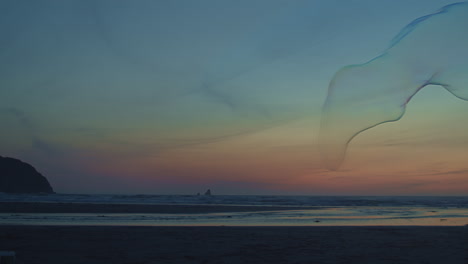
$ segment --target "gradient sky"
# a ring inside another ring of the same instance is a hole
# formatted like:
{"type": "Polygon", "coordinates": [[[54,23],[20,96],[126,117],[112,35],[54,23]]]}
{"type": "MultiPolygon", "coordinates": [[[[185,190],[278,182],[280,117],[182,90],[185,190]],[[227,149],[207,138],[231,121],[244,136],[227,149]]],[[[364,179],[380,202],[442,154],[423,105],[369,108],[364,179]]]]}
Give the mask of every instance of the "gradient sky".
{"type": "Polygon", "coordinates": [[[435,0],[290,0],[221,0],[139,0],[135,1],[115,0],[52,0],[36,1],[0,0],[0,155],[19,158],[32,164],[49,179],[57,193],[118,193],[193,194],[211,188],[214,194],[401,195],[468,195],[468,121],[468,102],[458,99],[439,86],[429,86],[421,90],[409,103],[404,117],[397,122],[383,124],[360,134],[350,143],[345,161],[336,172],[323,168],[318,148],[318,134],[322,107],[326,97],[328,85],[337,70],[346,65],[364,63],[382,53],[402,28],[416,18],[432,13],[453,1],[435,0]]]}

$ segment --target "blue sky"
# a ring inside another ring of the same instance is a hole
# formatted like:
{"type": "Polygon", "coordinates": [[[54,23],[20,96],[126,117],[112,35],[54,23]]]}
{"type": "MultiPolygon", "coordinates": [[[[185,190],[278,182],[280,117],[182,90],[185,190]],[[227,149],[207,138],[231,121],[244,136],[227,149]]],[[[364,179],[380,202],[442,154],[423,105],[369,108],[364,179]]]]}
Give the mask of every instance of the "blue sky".
{"type": "MultiPolygon", "coordinates": [[[[433,12],[452,1],[433,0],[385,1],[355,0],[286,1],[282,0],[232,1],[124,1],[114,0],[86,1],[15,1],[1,0],[0,5],[0,120],[3,124],[0,134],[0,155],[18,157],[33,163],[48,177],[59,192],[143,192],[162,193],[198,192],[206,186],[213,186],[225,193],[317,193],[315,181],[322,183],[319,174],[336,174],[338,178],[343,172],[323,172],[316,146],[322,108],[330,81],[337,70],[346,65],[363,63],[381,54],[400,30],[414,19],[433,12]],[[296,183],[288,189],[281,189],[282,177],[296,183]],[[315,187],[302,188],[304,174],[312,179],[306,183],[315,187]]],[[[392,127],[358,137],[354,147],[355,152],[372,140],[373,134],[382,131],[371,158],[388,160],[378,146],[392,135],[397,142],[406,142],[407,137],[418,137],[441,127],[433,124],[450,121],[454,125],[464,120],[466,108],[461,101],[437,89],[430,88],[414,100],[414,108],[438,104],[442,112],[434,110],[433,119],[426,120],[426,110],[410,115],[416,122],[404,121],[398,125],[407,124],[408,135],[390,133],[392,127]]],[[[362,172],[350,160],[343,168],[354,175],[362,172]]],[[[440,170],[460,169],[459,163],[441,166],[440,170]]],[[[347,192],[331,185],[327,193],[334,194],[347,192]]],[[[413,162],[408,171],[419,171],[423,165],[413,162]]],[[[460,131],[454,138],[467,140],[460,131]]],[[[354,193],[352,185],[347,193],[354,193]]]]}

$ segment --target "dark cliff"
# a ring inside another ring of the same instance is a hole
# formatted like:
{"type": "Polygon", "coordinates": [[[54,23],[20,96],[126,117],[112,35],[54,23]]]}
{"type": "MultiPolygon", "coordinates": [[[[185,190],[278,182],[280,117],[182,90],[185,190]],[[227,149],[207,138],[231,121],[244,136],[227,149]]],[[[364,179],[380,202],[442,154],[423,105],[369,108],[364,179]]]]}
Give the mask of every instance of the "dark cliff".
{"type": "Polygon", "coordinates": [[[6,157],[0,157],[0,192],[11,193],[54,193],[53,189],[47,179],[41,174],[32,166],[29,164],[17,159],[6,157]]]}

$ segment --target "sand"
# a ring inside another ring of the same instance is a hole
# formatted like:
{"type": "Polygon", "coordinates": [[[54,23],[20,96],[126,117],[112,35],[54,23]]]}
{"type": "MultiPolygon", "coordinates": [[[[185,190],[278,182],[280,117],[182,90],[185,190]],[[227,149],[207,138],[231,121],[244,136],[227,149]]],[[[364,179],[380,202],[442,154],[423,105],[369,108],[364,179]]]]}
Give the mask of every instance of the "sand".
{"type": "MultiPolygon", "coordinates": [[[[96,226],[40,226],[0,225],[0,251],[11,250],[16,252],[18,264],[42,264],[67,263],[94,264],[118,263],[135,264],[166,263],[227,263],[272,263],[369,263],[464,264],[468,264],[468,226],[407,227],[403,226],[367,227],[314,226],[306,227],[228,227],[219,226],[203,227],[162,227],[96,226]]],[[[122,212],[141,213],[188,213],[233,212],[268,210],[283,210],[287,208],[244,206],[239,207],[206,205],[201,206],[179,205],[111,205],[20,203],[0,203],[0,212],[9,213],[85,213],[118,213],[122,212]]]]}
{"type": "Polygon", "coordinates": [[[172,263],[335,263],[427,263],[468,264],[468,227],[462,227],[108,227],[86,226],[0,226],[0,250],[14,250],[17,255],[17,264],[89,263],[125,263],[129,264],[172,263]]]}
{"type": "Polygon", "coordinates": [[[173,214],[182,213],[186,214],[193,213],[211,213],[234,212],[272,211],[285,210],[295,210],[316,209],[319,207],[303,207],[281,206],[263,206],[211,205],[173,205],[175,204],[161,205],[131,204],[102,204],[80,203],[42,203],[20,202],[0,202],[0,213],[168,213],[173,214]]]}

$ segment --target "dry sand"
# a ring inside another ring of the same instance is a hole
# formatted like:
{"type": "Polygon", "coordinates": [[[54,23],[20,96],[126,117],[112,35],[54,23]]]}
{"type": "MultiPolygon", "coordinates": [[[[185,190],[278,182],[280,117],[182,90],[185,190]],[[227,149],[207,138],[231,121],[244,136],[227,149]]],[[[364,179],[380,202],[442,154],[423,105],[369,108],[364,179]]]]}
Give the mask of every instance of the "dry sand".
{"type": "Polygon", "coordinates": [[[468,264],[468,227],[112,227],[78,226],[0,226],[0,250],[14,250],[17,255],[17,263],[22,264],[88,263],[93,264],[119,263],[136,264],[165,263],[339,263],[365,263],[458,264],[468,264]]]}

